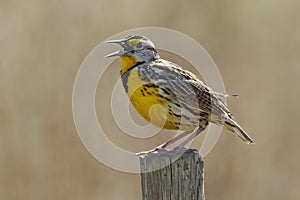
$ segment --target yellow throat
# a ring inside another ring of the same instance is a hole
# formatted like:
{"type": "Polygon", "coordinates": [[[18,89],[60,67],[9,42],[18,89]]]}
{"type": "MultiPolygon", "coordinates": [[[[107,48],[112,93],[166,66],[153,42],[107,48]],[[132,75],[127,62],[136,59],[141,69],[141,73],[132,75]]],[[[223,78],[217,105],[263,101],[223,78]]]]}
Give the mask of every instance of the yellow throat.
{"type": "Polygon", "coordinates": [[[120,57],[122,64],[121,71],[121,75],[123,75],[125,73],[131,68],[137,64],[137,60],[134,57],[130,56],[120,56],[120,57]]]}

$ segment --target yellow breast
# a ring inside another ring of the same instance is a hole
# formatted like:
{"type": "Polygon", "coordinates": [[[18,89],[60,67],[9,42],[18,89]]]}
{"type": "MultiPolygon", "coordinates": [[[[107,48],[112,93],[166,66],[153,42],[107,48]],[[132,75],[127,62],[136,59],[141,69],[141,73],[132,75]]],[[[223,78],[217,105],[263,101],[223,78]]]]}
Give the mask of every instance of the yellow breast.
{"type": "MultiPolygon", "coordinates": [[[[149,122],[156,126],[161,127],[167,129],[179,129],[172,122],[174,117],[168,113],[168,107],[167,100],[159,96],[158,88],[148,86],[149,82],[143,81],[140,76],[137,69],[132,69],[129,73],[127,80],[127,88],[128,88],[127,92],[129,99],[130,97],[131,102],[139,114],[145,119],[149,122]]],[[[126,72],[127,70],[132,68],[132,66],[136,64],[132,59],[128,58],[121,58],[122,64],[121,74],[126,72]]]]}
{"type": "Polygon", "coordinates": [[[153,87],[149,87],[147,82],[142,81],[138,74],[138,70],[132,70],[129,75],[127,84],[128,88],[128,95],[133,105],[140,115],[149,122],[159,127],[162,127],[166,129],[178,129],[171,121],[172,116],[168,112],[168,105],[166,99],[159,97],[158,89],[153,87]]]}

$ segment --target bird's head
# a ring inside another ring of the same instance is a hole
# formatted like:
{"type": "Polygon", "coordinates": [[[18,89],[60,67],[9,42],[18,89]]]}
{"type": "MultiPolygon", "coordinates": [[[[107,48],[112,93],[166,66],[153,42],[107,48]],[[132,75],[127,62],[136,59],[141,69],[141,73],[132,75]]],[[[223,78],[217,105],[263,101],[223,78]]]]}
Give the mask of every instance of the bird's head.
{"type": "Polygon", "coordinates": [[[105,57],[121,56],[119,57],[124,57],[128,57],[133,59],[137,62],[144,62],[151,61],[159,57],[155,49],[154,43],[144,36],[138,35],[134,35],[132,36],[128,36],[122,39],[116,40],[110,40],[105,42],[109,43],[118,44],[123,47],[123,49],[119,51],[110,54],[105,57]]]}

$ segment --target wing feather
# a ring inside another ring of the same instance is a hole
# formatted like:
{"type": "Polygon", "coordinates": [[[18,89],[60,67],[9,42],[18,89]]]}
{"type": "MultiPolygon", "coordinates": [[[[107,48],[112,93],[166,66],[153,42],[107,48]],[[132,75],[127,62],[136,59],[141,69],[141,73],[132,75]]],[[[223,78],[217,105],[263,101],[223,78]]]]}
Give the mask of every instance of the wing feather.
{"type": "Polygon", "coordinates": [[[202,112],[209,114],[214,122],[225,122],[223,121],[232,115],[229,110],[219,94],[215,92],[210,88],[195,75],[194,74],[171,62],[161,59],[154,62],[146,67],[141,68],[141,73],[147,73],[147,77],[151,79],[151,82],[171,92],[173,96],[179,103],[184,105],[195,111],[202,112]]]}

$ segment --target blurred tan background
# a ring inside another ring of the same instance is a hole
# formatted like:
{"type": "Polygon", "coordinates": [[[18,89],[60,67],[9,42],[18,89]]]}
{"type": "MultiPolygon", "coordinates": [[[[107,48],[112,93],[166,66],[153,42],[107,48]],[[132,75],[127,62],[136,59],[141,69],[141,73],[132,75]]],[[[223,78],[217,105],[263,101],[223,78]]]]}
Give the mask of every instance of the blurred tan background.
{"type": "MultiPolygon", "coordinates": [[[[89,154],[80,141],[73,123],[71,104],[72,89],[77,70],[85,57],[96,45],[110,36],[127,29],[148,26],[157,26],[173,29],[191,36],[204,46],[221,71],[228,92],[237,92],[241,97],[229,100],[229,105],[238,120],[256,141],[255,145],[246,145],[225,130],[216,147],[205,159],[205,187],[207,199],[230,200],[262,199],[266,200],[293,199],[300,199],[299,123],[300,71],[299,59],[300,47],[300,2],[291,0],[255,1],[240,0],[220,1],[182,1],[178,0],[160,1],[123,1],[119,0],[105,1],[32,1],[0,0],[0,6],[0,142],[0,199],[7,200],[23,199],[34,200],[45,199],[132,200],[141,199],[139,175],[119,172],[102,165],[89,154]]],[[[159,135],[153,144],[162,143],[166,137],[159,135]]]]}

